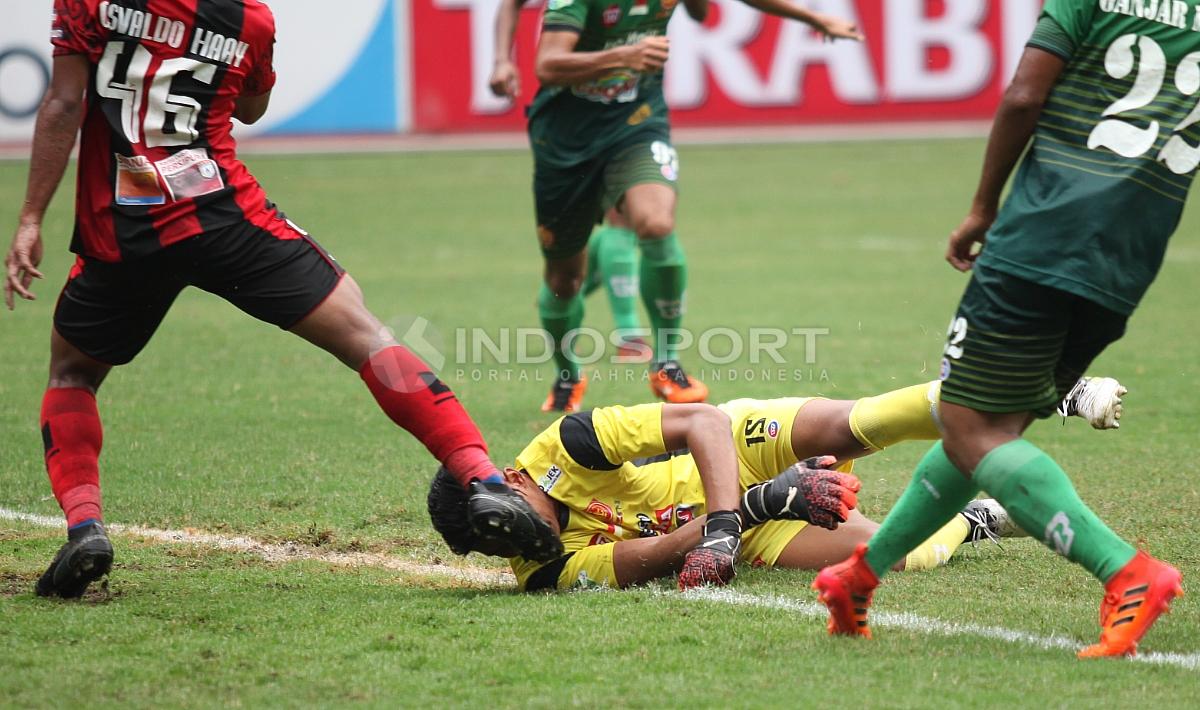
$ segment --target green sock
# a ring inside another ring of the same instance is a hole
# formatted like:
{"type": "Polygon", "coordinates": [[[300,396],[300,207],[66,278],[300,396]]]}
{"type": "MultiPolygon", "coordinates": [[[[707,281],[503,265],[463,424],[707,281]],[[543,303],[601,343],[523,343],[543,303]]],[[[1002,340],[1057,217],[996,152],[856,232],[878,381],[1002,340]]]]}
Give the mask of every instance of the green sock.
{"type": "Polygon", "coordinates": [[[604,226],[592,235],[590,242],[591,250],[589,268],[598,269],[598,279],[606,286],[616,329],[626,331],[638,330],[641,326],[637,311],[637,298],[639,291],[639,263],[636,234],[631,230],[608,226],[604,226]]]}
{"type": "Polygon", "coordinates": [[[640,240],[642,260],[640,271],[640,289],[643,301],[649,314],[652,327],[655,333],[655,361],[660,362],[677,359],[675,341],[667,331],[680,329],[684,310],[684,302],[687,279],[687,267],[684,253],[676,235],[672,234],[660,240],[640,240]]]}
{"type": "Polygon", "coordinates": [[[569,379],[578,380],[580,372],[579,366],[572,356],[564,352],[563,343],[565,335],[570,331],[579,327],[582,323],[584,310],[584,301],[581,292],[568,299],[560,299],[543,283],[538,298],[538,308],[543,328],[547,331],[555,347],[554,358],[557,367],[558,377],[563,378],[565,374],[569,379]]]}
{"type": "Polygon", "coordinates": [[[978,493],[979,487],[956,468],[947,457],[940,441],[933,445],[916,468],[911,482],[869,542],[865,561],[878,578],[882,578],[894,565],[950,521],[978,493]]]}
{"type": "Polygon", "coordinates": [[[1033,444],[1022,438],[993,449],[978,465],[974,474],[977,483],[1004,506],[1014,522],[1051,549],[1082,566],[1104,583],[1133,558],[1136,550],[1110,530],[1079,498],[1067,475],[1055,461],[1033,444]]]}
{"type": "Polygon", "coordinates": [[[603,284],[603,271],[600,265],[600,256],[601,246],[604,241],[601,237],[608,227],[604,226],[593,232],[589,238],[587,249],[588,251],[587,266],[584,278],[582,291],[586,299],[597,289],[603,284]]]}

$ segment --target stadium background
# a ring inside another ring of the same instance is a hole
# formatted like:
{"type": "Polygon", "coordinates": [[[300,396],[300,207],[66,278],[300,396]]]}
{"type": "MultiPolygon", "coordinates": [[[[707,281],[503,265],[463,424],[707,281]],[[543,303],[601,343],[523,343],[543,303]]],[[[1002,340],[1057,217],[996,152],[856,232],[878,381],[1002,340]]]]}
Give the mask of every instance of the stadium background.
{"type": "MultiPolygon", "coordinates": [[[[801,25],[770,19],[736,0],[712,0],[713,11],[703,26],[677,11],[669,29],[673,46],[666,76],[668,100],[677,126],[729,126],[852,123],[884,125],[908,122],[979,120],[989,118],[1040,9],[1041,0],[818,0],[806,4],[820,11],[857,18],[868,37],[867,43],[823,43],[801,25]]],[[[240,136],[365,133],[382,134],[514,131],[522,127],[521,107],[493,97],[486,87],[493,49],[492,23],[499,0],[357,0],[333,4],[323,0],[288,0],[271,4],[279,26],[276,62],[279,77],[270,112],[259,126],[237,128],[240,136]]],[[[0,31],[0,142],[21,143],[29,139],[39,98],[48,78],[50,51],[48,35],[51,0],[8,2],[0,31]]],[[[533,94],[532,51],[543,0],[529,0],[517,35],[527,101],[533,94]]]]}
{"type": "MultiPolygon", "coordinates": [[[[184,292],[146,354],[105,382],[103,478],[110,523],[161,528],[161,538],[119,533],[117,571],[82,603],[47,604],[30,590],[61,540],[60,511],[47,486],[36,414],[45,381],[45,343],[56,291],[69,270],[70,173],[49,212],[40,298],[0,317],[0,707],[97,704],[136,707],[342,706],[519,707],[597,706],[788,707],[1196,707],[1200,595],[1190,594],[1148,636],[1140,663],[1079,664],[1072,651],[1095,638],[1098,589],[1090,575],[1024,539],[971,549],[937,572],[892,576],[877,602],[878,639],[870,645],[827,640],[806,573],[744,569],[733,588],[699,596],[678,596],[671,581],[617,594],[517,595],[495,559],[451,557],[430,528],[423,497],[432,468],[427,452],[379,413],[357,379],[299,340],[274,332],[199,289],[184,292]]],[[[821,11],[860,18],[869,41],[828,45],[728,0],[711,0],[715,12],[702,28],[677,11],[667,81],[678,133],[730,142],[771,139],[796,127],[821,141],[773,145],[689,146],[680,226],[693,272],[687,327],[828,326],[814,376],[714,382],[716,398],[777,396],[781,390],[854,397],[932,378],[947,317],[965,279],[940,261],[946,233],[961,217],[978,174],[984,141],[943,138],[984,128],[1043,0],[803,0],[821,11]],[[919,133],[932,140],[852,142],[822,140],[847,126],[851,135],[919,133]]],[[[479,135],[522,145],[520,109],[496,101],[486,90],[495,0],[276,0],[278,85],[263,123],[234,129],[258,152],[247,161],[272,194],[349,267],[386,323],[407,325],[417,313],[447,335],[457,329],[534,325],[539,268],[530,212],[528,151],[374,151],[375,146],[478,146],[479,135]],[[356,155],[273,155],[302,150],[356,155]]],[[[1096,434],[1079,421],[1038,425],[1031,439],[1069,466],[1080,492],[1114,528],[1197,579],[1200,452],[1195,433],[1199,337],[1194,329],[1200,216],[1192,206],[1145,305],[1094,371],[1121,377],[1132,389],[1122,431],[1096,434]]],[[[0,0],[0,158],[0,219],[14,226],[28,169],[26,145],[48,68],[50,0],[0,0]]],[[[483,428],[498,460],[513,456],[545,423],[541,364],[510,368],[508,381],[446,377],[483,428]]],[[[909,444],[863,461],[861,509],[878,520],[904,489],[925,446],[909,444]]],[[[589,404],[643,401],[647,387],[621,378],[594,382],[589,404]]],[[[531,58],[541,0],[530,0],[518,37],[527,101],[532,95],[531,58]]],[[[598,301],[588,323],[611,322],[598,301]]]]}

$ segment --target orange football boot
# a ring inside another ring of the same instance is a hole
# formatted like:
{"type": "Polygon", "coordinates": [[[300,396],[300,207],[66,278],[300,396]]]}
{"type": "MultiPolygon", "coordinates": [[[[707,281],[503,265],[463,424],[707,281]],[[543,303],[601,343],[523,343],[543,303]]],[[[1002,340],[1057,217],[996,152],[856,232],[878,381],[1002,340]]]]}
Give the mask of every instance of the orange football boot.
{"type": "Polygon", "coordinates": [[[687,375],[678,362],[671,360],[660,363],[653,367],[650,375],[649,384],[651,389],[657,397],[671,403],[697,403],[706,401],[708,394],[708,387],[701,382],[687,375]]]}
{"type": "Polygon", "coordinates": [[[578,381],[562,380],[557,380],[553,386],[551,391],[541,407],[542,412],[550,412],[555,411],[569,413],[579,411],[587,386],[587,379],[581,375],[578,381]]]}
{"type": "Polygon", "coordinates": [[[850,557],[842,562],[822,569],[814,580],[812,587],[819,592],[818,599],[831,611],[827,628],[830,635],[850,635],[871,638],[871,632],[867,620],[867,614],[873,598],[874,589],[879,585],[879,579],[865,562],[866,544],[860,543],[850,557]]]}
{"type": "Polygon", "coordinates": [[[1139,551],[1129,563],[1113,576],[1105,586],[1106,592],[1100,608],[1102,632],[1099,643],[1086,647],[1078,653],[1078,658],[1091,658],[1135,655],[1138,643],[1162,613],[1169,612],[1169,604],[1176,597],[1184,595],[1181,583],[1182,575],[1176,568],[1139,551]]]}

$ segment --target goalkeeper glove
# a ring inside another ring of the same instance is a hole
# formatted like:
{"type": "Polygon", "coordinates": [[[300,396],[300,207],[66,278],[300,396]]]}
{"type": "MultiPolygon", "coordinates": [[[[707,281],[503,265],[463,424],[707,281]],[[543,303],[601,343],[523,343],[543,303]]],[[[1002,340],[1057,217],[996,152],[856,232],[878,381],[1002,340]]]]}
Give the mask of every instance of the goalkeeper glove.
{"type": "Polygon", "coordinates": [[[735,511],[727,510],[710,512],[706,519],[700,544],[686,555],[677,581],[681,591],[705,585],[723,586],[735,577],[735,563],[737,554],[740,549],[741,525],[740,515],[735,511]]]}
{"type": "Polygon", "coordinates": [[[771,480],[751,487],[742,496],[742,517],[752,526],[771,520],[794,520],[805,521],[823,528],[832,530],[847,519],[849,511],[857,505],[856,493],[861,489],[861,483],[855,476],[826,469],[837,461],[831,457],[814,457],[792,466],[771,480]]]}

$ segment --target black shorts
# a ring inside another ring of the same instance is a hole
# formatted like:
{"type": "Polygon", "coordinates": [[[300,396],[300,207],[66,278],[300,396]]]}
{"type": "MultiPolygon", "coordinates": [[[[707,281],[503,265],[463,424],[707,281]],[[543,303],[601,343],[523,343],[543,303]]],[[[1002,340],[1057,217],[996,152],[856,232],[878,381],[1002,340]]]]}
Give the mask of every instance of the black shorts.
{"type": "Polygon", "coordinates": [[[1109,345],[1125,333],[1127,316],[1071,293],[1034,283],[998,270],[976,266],[948,332],[942,365],[941,400],[989,413],[1031,412],[1040,417],[1049,416],[1094,360],[1109,345]]]}
{"type": "Polygon", "coordinates": [[[334,290],[344,272],[334,258],[307,234],[289,225],[285,239],[245,221],[187,239],[140,259],[113,263],[80,256],[59,298],[54,315],[54,326],[60,335],[85,354],[108,365],[128,364],[147,344],[179,293],[187,286],[195,286],[227,300],[251,316],[289,330],[311,312],[334,290]]]}

